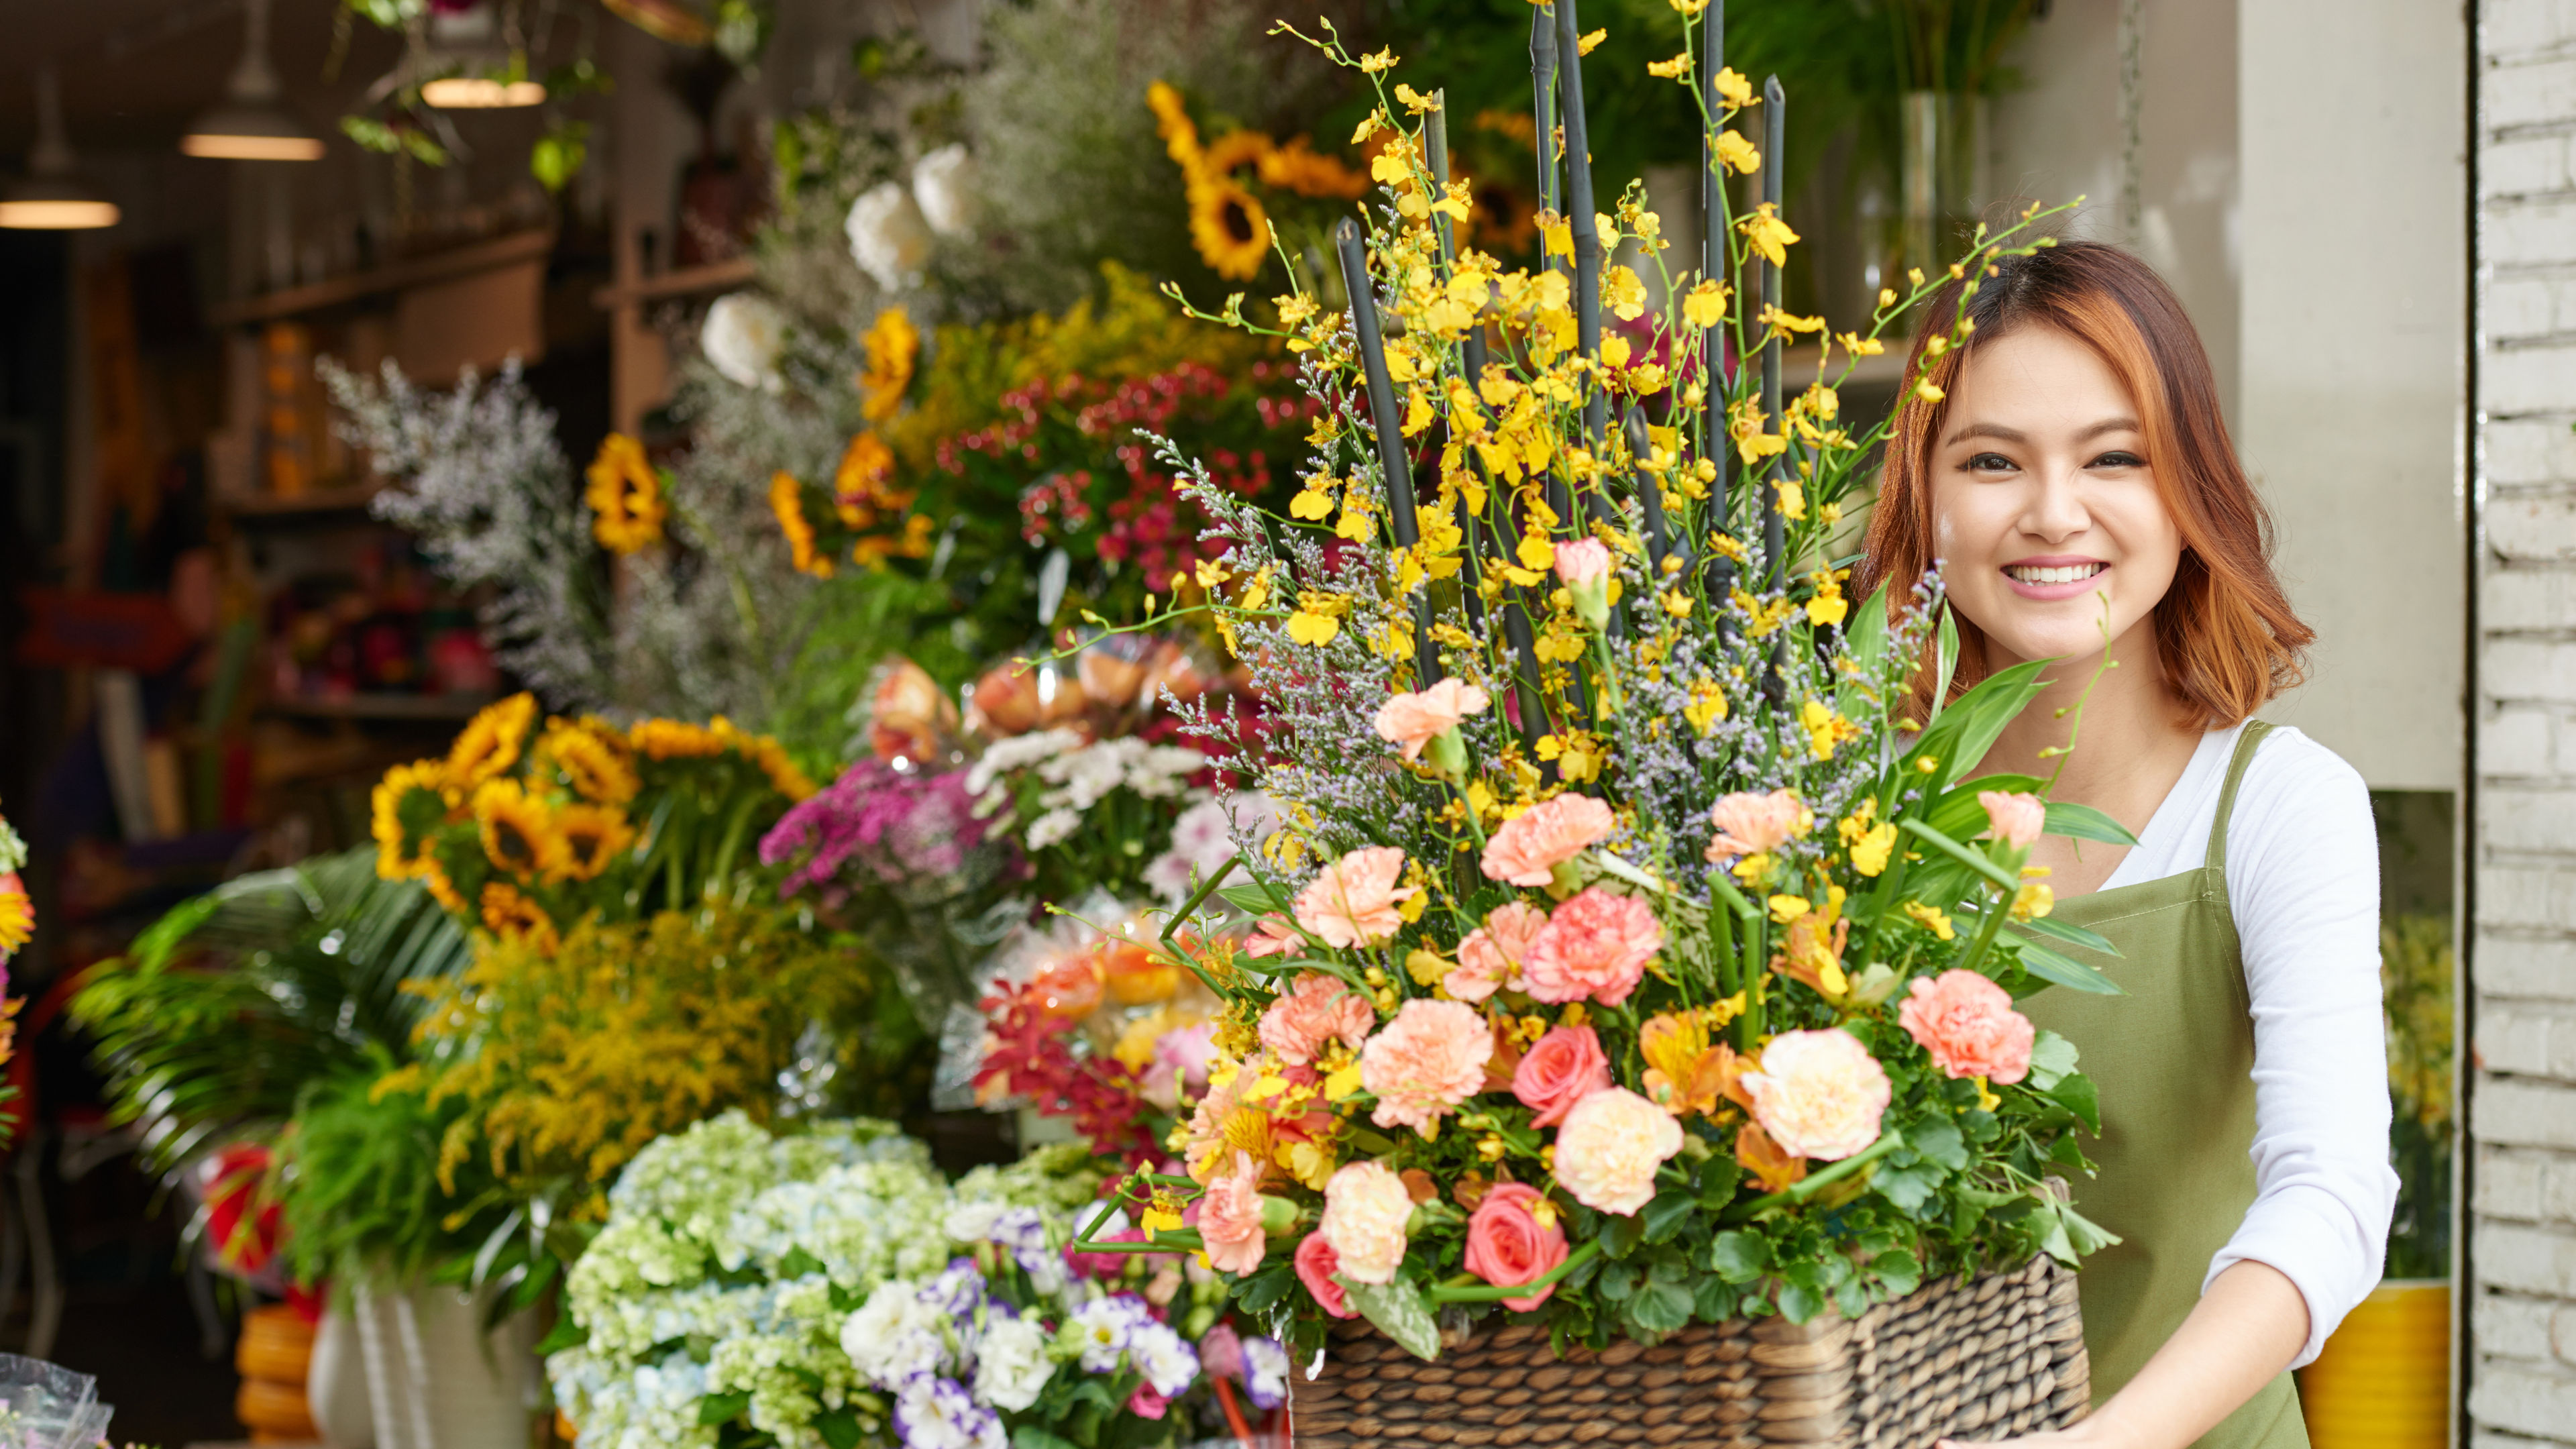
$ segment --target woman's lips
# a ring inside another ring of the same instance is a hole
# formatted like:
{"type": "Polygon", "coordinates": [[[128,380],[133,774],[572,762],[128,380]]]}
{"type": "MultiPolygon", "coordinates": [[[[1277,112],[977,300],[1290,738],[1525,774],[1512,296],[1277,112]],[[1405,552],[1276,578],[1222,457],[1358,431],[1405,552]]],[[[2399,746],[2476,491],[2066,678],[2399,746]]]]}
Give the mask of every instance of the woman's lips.
{"type": "Polygon", "coordinates": [[[2079,564],[2070,560],[2063,563],[2055,561],[2038,561],[2010,566],[2000,571],[2011,590],[2020,597],[2036,602],[2050,602],[2086,596],[2096,592],[2111,565],[2088,559],[2079,564]],[[2091,568],[2089,575],[2060,582],[2027,582],[2013,574],[2012,568],[2035,568],[2064,572],[2071,567],[2080,572],[2087,567],[2091,568]]]}

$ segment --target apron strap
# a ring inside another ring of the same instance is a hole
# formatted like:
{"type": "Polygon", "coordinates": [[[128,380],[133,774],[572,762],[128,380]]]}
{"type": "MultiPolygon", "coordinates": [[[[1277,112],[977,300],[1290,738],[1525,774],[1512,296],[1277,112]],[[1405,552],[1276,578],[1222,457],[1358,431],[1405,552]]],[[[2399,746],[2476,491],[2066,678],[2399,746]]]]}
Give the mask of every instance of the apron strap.
{"type": "Polygon", "coordinates": [[[2262,740],[2274,726],[2270,722],[2257,719],[2246,722],[2233,753],[2209,837],[2205,867],[2224,871],[2227,831],[2239,786],[2262,740]]]}

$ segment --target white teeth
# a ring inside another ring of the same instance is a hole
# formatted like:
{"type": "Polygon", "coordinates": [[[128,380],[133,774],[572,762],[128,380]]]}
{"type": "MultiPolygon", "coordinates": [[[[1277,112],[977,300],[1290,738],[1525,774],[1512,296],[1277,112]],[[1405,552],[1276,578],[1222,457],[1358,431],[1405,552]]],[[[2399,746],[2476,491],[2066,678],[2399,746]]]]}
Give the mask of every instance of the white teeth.
{"type": "Polygon", "coordinates": [[[2048,567],[2015,566],[2007,568],[2008,575],[2021,582],[2036,585],[2061,584],[2091,578],[2108,566],[2099,562],[2088,562],[2080,565],[2048,567]]]}

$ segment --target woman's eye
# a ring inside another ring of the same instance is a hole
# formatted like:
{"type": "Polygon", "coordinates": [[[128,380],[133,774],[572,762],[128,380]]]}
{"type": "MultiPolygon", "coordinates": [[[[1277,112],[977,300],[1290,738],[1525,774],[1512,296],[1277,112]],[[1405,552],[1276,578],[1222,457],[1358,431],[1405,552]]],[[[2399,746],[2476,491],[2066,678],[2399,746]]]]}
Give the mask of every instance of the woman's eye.
{"type": "Polygon", "coordinates": [[[1990,452],[1981,452],[1970,457],[1963,467],[1973,473],[1995,473],[2017,471],[2017,464],[2002,455],[1990,452]]]}
{"type": "Polygon", "coordinates": [[[2123,450],[2114,450],[2098,456],[2089,466],[2096,469],[2130,469],[2145,467],[2143,460],[2134,453],[2123,450]]]}

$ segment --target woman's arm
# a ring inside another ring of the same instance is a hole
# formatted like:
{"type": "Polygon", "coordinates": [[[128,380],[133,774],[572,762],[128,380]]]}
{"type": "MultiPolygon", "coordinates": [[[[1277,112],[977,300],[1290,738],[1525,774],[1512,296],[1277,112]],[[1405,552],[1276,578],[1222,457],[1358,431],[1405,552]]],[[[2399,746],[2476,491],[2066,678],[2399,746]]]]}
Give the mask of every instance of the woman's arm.
{"type": "MultiPolygon", "coordinates": [[[[2093,1415],[2064,1430],[2007,1441],[2017,1449],[2179,1449],[2197,1440],[2289,1366],[2309,1337],[2309,1314],[2304,1296],[2287,1276],[2259,1261],[2242,1260],[2221,1271],[2179,1329],[2136,1376],[2093,1415]]],[[[1966,1441],[1942,1440],[1939,1449],[1965,1449],[1966,1441]]]]}

